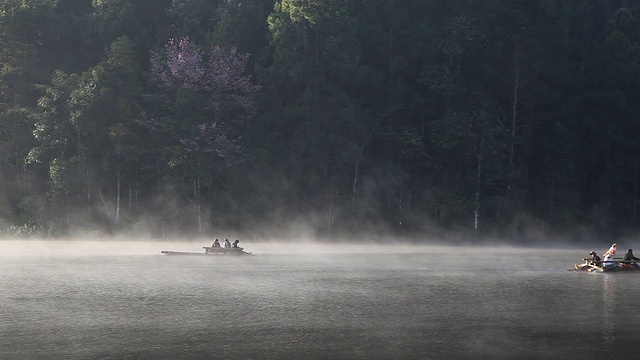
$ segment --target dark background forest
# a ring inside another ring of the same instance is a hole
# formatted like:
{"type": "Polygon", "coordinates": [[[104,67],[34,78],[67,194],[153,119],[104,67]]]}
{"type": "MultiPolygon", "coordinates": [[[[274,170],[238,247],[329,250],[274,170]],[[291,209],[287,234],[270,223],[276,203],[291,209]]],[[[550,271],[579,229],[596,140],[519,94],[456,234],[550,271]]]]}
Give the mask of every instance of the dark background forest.
{"type": "Polygon", "coordinates": [[[76,231],[163,237],[175,234],[200,235],[234,230],[239,234],[302,232],[327,237],[347,234],[416,236],[460,233],[474,238],[499,236],[523,243],[556,234],[569,237],[630,236],[639,229],[640,140],[640,1],[581,0],[0,0],[0,233],[9,236],[65,236],[76,231]]]}

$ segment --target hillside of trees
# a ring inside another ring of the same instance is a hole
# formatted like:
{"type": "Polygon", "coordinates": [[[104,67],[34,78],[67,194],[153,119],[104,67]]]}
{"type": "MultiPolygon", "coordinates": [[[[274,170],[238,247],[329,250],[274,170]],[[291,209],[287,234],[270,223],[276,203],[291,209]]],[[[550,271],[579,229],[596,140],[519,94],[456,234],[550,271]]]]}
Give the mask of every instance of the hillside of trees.
{"type": "Polygon", "coordinates": [[[633,234],[640,226],[640,1],[585,0],[0,0],[0,235],[65,236],[74,231],[95,231],[108,234],[199,235],[228,231],[249,234],[303,231],[321,236],[344,234],[397,234],[405,236],[454,232],[477,236],[501,236],[524,242],[534,234],[564,234],[618,237],[633,234]]]}

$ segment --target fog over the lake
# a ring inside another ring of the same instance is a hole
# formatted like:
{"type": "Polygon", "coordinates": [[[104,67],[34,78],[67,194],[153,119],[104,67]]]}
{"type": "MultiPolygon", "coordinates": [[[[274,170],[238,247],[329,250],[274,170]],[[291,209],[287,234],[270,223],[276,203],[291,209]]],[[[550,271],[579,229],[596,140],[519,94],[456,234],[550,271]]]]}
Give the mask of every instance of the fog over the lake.
{"type": "MultiPolygon", "coordinates": [[[[511,245],[503,241],[494,243],[469,245],[448,245],[441,241],[425,241],[421,243],[399,240],[391,238],[369,242],[360,240],[352,241],[348,239],[334,239],[330,241],[294,238],[284,240],[275,238],[264,241],[244,240],[240,238],[240,246],[256,255],[263,254],[386,254],[423,254],[431,256],[450,255],[468,256],[473,258],[499,255],[516,257],[532,252],[550,252],[556,250],[574,252],[579,256],[588,254],[591,249],[602,253],[610,246],[611,242],[587,242],[580,244],[567,242],[554,245],[547,244],[521,245],[511,245]]],[[[128,239],[121,237],[110,237],[87,238],[76,237],[69,239],[0,239],[1,256],[16,255],[120,255],[145,255],[160,254],[160,250],[190,251],[201,252],[203,246],[210,246],[215,237],[186,240],[178,238],[157,240],[145,239],[128,239]]],[[[620,243],[622,248],[628,245],[632,247],[634,242],[620,243]]],[[[221,235],[218,239],[222,242],[226,238],[221,235]]],[[[234,241],[236,237],[229,237],[229,241],[234,241]]]]}
{"type": "MultiPolygon", "coordinates": [[[[242,240],[239,244],[253,255],[162,256],[161,249],[203,253],[202,246],[209,246],[212,238],[163,240],[78,238],[71,240],[0,240],[0,282],[4,286],[0,298],[0,359],[49,358],[82,359],[94,358],[271,359],[295,358],[316,359],[502,359],[525,358],[563,359],[578,358],[594,359],[635,352],[636,334],[627,330],[636,324],[635,306],[640,293],[635,274],[598,274],[570,270],[591,250],[605,251],[609,242],[527,248],[501,245],[446,246],[440,243],[416,244],[390,239],[384,242],[340,244],[298,239],[262,241],[242,240]]],[[[617,242],[620,248],[633,247],[634,242],[617,242]]]]}

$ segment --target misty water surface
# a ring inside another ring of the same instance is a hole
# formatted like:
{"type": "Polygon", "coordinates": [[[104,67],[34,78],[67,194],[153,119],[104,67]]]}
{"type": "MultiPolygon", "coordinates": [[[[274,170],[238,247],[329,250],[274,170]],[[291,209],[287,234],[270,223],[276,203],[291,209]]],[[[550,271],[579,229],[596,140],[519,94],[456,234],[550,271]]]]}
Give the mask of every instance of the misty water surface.
{"type": "Polygon", "coordinates": [[[0,359],[135,359],[479,359],[512,358],[569,359],[621,358],[636,352],[640,274],[595,274],[566,271],[592,248],[549,250],[532,249],[387,246],[332,246],[241,243],[253,256],[182,257],[160,255],[160,250],[200,251],[202,243],[3,241],[0,256],[0,359]]]}

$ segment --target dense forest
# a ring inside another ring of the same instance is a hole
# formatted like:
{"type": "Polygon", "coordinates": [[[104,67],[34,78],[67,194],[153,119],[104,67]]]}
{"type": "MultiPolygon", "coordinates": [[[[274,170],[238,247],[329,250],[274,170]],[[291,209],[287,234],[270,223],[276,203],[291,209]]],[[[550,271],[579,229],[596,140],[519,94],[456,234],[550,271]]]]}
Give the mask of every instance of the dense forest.
{"type": "Polygon", "coordinates": [[[407,236],[453,232],[478,236],[503,236],[520,242],[548,234],[622,236],[633,234],[640,226],[640,1],[592,0],[0,0],[0,233],[6,235],[64,236],[76,231],[137,235],[206,234],[229,231],[245,234],[302,231],[321,236],[340,234],[396,234],[407,236]]]}

